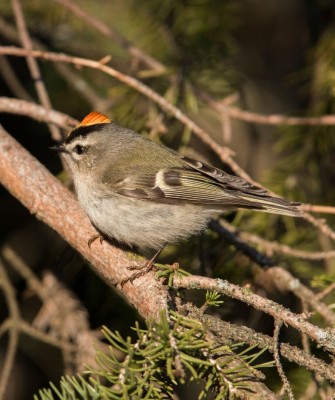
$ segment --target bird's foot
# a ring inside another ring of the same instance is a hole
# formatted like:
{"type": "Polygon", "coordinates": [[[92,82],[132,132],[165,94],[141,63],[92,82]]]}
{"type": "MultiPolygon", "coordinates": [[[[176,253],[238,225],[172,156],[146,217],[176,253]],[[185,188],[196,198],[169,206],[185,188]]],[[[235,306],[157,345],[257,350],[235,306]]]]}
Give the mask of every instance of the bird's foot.
{"type": "Polygon", "coordinates": [[[87,244],[90,249],[92,244],[95,240],[99,239],[101,246],[103,242],[103,241],[107,239],[106,238],[105,236],[101,234],[98,234],[93,236],[88,240],[87,244]]]}
{"type": "Polygon", "coordinates": [[[121,287],[123,287],[126,283],[130,282],[131,283],[135,280],[145,275],[156,267],[155,262],[158,257],[163,249],[160,249],[153,257],[144,264],[144,266],[131,266],[126,269],[134,271],[135,270],[137,270],[138,271],[134,273],[120,282],[121,287]]]}

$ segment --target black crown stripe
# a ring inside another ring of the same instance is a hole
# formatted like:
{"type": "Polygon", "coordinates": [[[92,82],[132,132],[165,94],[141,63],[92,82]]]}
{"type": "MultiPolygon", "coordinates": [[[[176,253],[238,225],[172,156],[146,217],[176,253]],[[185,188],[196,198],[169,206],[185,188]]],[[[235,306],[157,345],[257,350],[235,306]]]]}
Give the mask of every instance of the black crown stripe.
{"type": "Polygon", "coordinates": [[[82,126],[79,126],[73,129],[68,135],[64,141],[65,144],[68,144],[72,142],[72,141],[80,136],[84,137],[88,135],[93,132],[97,132],[103,130],[105,126],[111,124],[109,123],[100,123],[96,124],[82,126]]]}

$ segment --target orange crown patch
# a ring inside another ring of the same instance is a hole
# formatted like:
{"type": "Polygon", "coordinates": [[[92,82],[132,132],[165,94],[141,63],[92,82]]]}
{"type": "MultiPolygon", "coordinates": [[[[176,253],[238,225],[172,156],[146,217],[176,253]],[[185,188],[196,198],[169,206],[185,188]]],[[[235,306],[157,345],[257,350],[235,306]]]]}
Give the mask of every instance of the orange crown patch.
{"type": "Polygon", "coordinates": [[[97,124],[110,123],[113,121],[110,119],[105,115],[99,112],[92,111],[94,112],[89,113],[81,122],[77,127],[86,126],[97,124]]]}
{"type": "Polygon", "coordinates": [[[84,128],[88,126],[99,124],[105,124],[110,123],[113,121],[110,119],[105,115],[99,112],[93,112],[89,113],[74,129],[69,132],[67,136],[66,141],[69,142],[75,138],[83,133],[81,128],[84,128]]]}

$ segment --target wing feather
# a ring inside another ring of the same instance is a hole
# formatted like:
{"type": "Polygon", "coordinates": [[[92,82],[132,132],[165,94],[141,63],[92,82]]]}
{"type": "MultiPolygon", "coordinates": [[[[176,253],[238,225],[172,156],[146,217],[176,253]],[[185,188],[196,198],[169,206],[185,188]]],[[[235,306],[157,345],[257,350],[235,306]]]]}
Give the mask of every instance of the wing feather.
{"type": "Polygon", "coordinates": [[[136,175],[136,173],[114,184],[112,190],[122,195],[133,198],[163,203],[176,204],[185,203],[202,205],[204,207],[211,207],[219,209],[232,208],[247,208],[281,214],[295,216],[300,213],[297,207],[297,203],[291,203],[284,199],[271,196],[266,190],[250,184],[243,179],[236,176],[230,175],[221,170],[198,161],[183,157],[185,163],[185,167],[169,167],[161,169],[155,174],[136,175]]]}

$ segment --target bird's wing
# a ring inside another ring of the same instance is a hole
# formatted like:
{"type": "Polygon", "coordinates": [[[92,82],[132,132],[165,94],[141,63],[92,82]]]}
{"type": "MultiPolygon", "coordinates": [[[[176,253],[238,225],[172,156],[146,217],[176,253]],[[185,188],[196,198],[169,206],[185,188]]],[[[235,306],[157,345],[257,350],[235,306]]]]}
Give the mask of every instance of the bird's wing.
{"type": "Polygon", "coordinates": [[[183,203],[201,204],[205,206],[215,205],[224,207],[231,204],[233,207],[236,196],[232,193],[230,194],[223,189],[220,183],[216,184],[214,180],[196,171],[186,168],[167,168],[159,170],[156,174],[142,175],[135,175],[126,178],[116,184],[113,189],[120,194],[130,197],[165,203],[183,203]]]}
{"type": "Polygon", "coordinates": [[[227,189],[237,190],[255,195],[264,196],[269,196],[269,192],[266,190],[255,185],[250,184],[244,179],[234,175],[231,175],[221,170],[210,165],[194,159],[184,156],[182,158],[190,168],[199,172],[204,175],[209,177],[223,185],[227,189]]]}
{"type": "Polygon", "coordinates": [[[201,205],[205,207],[222,208],[248,208],[257,210],[289,215],[297,215],[299,213],[295,205],[281,198],[272,197],[266,190],[250,184],[241,178],[227,174],[223,171],[200,162],[184,157],[185,167],[169,167],[161,169],[155,174],[138,175],[135,173],[113,184],[112,190],[122,195],[133,198],[162,203],[177,204],[184,203],[201,205]]]}

